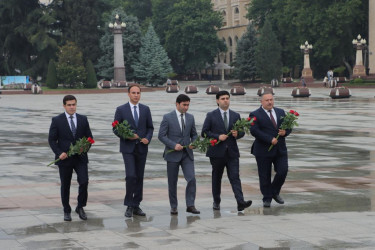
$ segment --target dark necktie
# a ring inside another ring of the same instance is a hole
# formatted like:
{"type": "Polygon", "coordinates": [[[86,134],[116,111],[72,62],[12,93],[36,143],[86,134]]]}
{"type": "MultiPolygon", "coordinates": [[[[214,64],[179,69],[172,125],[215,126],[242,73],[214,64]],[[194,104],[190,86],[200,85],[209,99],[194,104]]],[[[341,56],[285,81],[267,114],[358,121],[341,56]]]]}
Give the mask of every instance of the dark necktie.
{"type": "Polygon", "coordinates": [[[73,120],[73,116],[71,115],[70,117],[71,121],[70,119],[71,126],[71,130],[73,134],[74,138],[76,134],[76,128],[73,120]]]}
{"type": "Polygon", "coordinates": [[[138,119],[137,106],[134,106],[134,118],[136,127],[138,127],[138,119]]]}
{"type": "Polygon", "coordinates": [[[277,130],[277,125],[275,120],[272,114],[272,110],[268,110],[268,111],[270,114],[270,118],[273,125],[277,130]]]}
{"type": "Polygon", "coordinates": [[[224,120],[225,130],[228,131],[228,125],[227,112],[224,112],[224,120]]]}
{"type": "Polygon", "coordinates": [[[185,126],[184,119],[183,118],[183,114],[181,114],[181,120],[182,134],[184,134],[185,126]]]}

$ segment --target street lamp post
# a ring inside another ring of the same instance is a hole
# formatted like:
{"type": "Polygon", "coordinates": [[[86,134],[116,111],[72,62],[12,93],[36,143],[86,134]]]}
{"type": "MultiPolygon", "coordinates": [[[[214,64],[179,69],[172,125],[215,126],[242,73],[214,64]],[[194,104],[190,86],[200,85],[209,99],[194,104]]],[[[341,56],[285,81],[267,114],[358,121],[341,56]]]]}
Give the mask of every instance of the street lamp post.
{"type": "Polygon", "coordinates": [[[361,78],[366,77],[366,71],[365,67],[363,63],[363,58],[362,54],[364,49],[365,51],[367,47],[366,42],[366,40],[361,38],[361,35],[358,35],[357,38],[352,40],[353,47],[356,49],[356,60],[355,65],[353,69],[353,78],[361,78]]]}
{"type": "Polygon", "coordinates": [[[112,32],[114,36],[114,81],[115,83],[122,82],[122,81],[126,82],[125,67],[124,57],[123,50],[122,34],[126,27],[126,25],[124,22],[120,22],[119,18],[120,19],[118,14],[116,14],[114,23],[109,23],[109,28],[112,32]]]}
{"type": "Polygon", "coordinates": [[[314,82],[313,81],[313,73],[310,67],[310,63],[309,54],[310,52],[313,48],[312,44],[309,44],[307,40],[305,43],[306,44],[301,44],[300,47],[301,52],[305,53],[304,54],[304,67],[302,71],[302,77],[304,77],[306,83],[314,82]]]}

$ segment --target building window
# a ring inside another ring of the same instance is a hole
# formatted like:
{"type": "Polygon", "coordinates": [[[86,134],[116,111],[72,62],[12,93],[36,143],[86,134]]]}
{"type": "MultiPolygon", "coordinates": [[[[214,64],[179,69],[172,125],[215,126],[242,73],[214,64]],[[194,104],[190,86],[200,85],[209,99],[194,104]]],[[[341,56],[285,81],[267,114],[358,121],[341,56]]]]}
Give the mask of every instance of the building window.
{"type": "Polygon", "coordinates": [[[237,6],[234,11],[235,14],[239,14],[239,10],[237,6]]]}
{"type": "Polygon", "coordinates": [[[233,59],[233,55],[231,51],[230,53],[230,63],[232,63],[233,59]]]}
{"type": "Polygon", "coordinates": [[[229,44],[229,46],[232,47],[232,38],[230,37],[228,38],[229,44]]]}
{"type": "Polygon", "coordinates": [[[235,43],[237,46],[238,42],[238,36],[235,36],[235,43]]]}

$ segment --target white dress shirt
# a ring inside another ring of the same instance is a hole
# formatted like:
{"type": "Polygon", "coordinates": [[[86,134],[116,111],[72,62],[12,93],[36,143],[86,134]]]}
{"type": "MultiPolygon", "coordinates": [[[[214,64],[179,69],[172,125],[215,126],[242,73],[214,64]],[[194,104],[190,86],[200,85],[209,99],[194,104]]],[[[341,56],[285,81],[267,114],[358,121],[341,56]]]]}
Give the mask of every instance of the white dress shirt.
{"type": "MultiPolygon", "coordinates": [[[[68,123],[70,127],[71,131],[72,130],[71,125],[71,121],[70,116],[72,115],[70,115],[66,112],[65,111],[66,118],[67,116],[68,123]]],[[[76,130],[77,128],[77,120],[76,113],[75,113],[71,116],[73,116],[73,120],[76,130]]]]}
{"type": "MultiPolygon", "coordinates": [[[[181,130],[182,131],[181,116],[182,112],[181,114],[176,108],[176,112],[178,120],[181,130]]],[[[186,126],[186,118],[185,114],[183,114],[184,124],[185,122],[185,128],[186,126]]]]}
{"type": "Polygon", "coordinates": [[[140,116],[139,103],[136,104],[138,105],[135,105],[130,102],[129,102],[131,110],[133,117],[134,120],[134,106],[138,107],[137,108],[138,120],[139,121],[140,116]]]}
{"type": "MultiPolygon", "coordinates": [[[[274,111],[273,107],[271,111],[276,124],[277,126],[277,118],[275,110],[274,111]]],[[[270,112],[262,107],[263,109],[266,113],[271,120],[270,112]]]]}

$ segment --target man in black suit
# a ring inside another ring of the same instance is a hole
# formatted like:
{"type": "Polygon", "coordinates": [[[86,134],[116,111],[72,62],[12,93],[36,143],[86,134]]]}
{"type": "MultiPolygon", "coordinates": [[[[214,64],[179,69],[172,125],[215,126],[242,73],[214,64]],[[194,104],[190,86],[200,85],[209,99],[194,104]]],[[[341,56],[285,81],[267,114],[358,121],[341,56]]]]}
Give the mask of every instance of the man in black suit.
{"type": "Polygon", "coordinates": [[[71,208],[69,204],[70,192],[70,188],[73,170],[76,172],[79,185],[78,196],[78,203],[75,210],[79,215],[82,220],[87,220],[86,214],[83,208],[86,206],[88,195],[87,189],[88,187],[88,157],[86,153],[79,155],[68,157],[67,153],[71,144],[74,144],[75,142],[83,137],[92,137],[92,135],[88,121],[86,116],[80,115],[76,113],[77,101],[75,97],[71,95],[66,95],[63,99],[63,105],[65,112],[53,118],[50,128],[48,140],[51,148],[55,154],[55,159],[61,159],[55,164],[58,165],[61,183],[61,198],[64,210],[64,221],[71,221],[71,208]]]}
{"type": "MultiPolygon", "coordinates": [[[[151,141],[154,129],[150,110],[148,106],[139,103],[141,95],[141,90],[139,86],[133,85],[128,88],[128,92],[129,102],[116,108],[114,120],[120,123],[126,120],[135,134],[133,138],[126,139],[120,138],[120,151],[122,154],[125,165],[126,183],[126,193],[124,201],[124,205],[127,206],[125,217],[132,217],[133,215],[144,216],[146,215],[139,206],[143,198],[143,186],[144,172],[148,150],[148,145],[151,141]]],[[[113,129],[114,133],[118,136],[117,130],[113,129]]]]}
{"type": "Polygon", "coordinates": [[[227,174],[231,184],[237,203],[237,207],[238,211],[241,211],[253,204],[251,200],[245,201],[243,196],[240,177],[239,176],[239,159],[240,155],[236,140],[244,136],[244,132],[239,132],[231,129],[237,120],[241,119],[239,114],[229,109],[230,101],[230,94],[226,91],[219,91],[216,96],[216,101],[219,108],[208,113],[204,122],[201,135],[216,139],[220,141],[220,143],[214,146],[210,146],[206,154],[207,157],[210,157],[210,161],[212,166],[212,180],[213,208],[215,210],[220,210],[220,204],[221,200],[220,196],[221,192],[221,182],[223,173],[225,166],[227,169],[227,174]],[[231,132],[228,137],[228,132],[231,132]]]}
{"type": "Polygon", "coordinates": [[[278,204],[284,204],[284,200],[279,196],[281,188],[285,181],[288,170],[288,160],[287,149],[285,141],[285,137],[291,133],[291,130],[285,130],[279,129],[282,122],[282,117],[285,116],[285,111],[282,109],[274,107],[274,99],[272,94],[268,93],[261,96],[261,107],[250,113],[250,117],[257,117],[256,121],[250,129],[251,133],[255,138],[254,142],[251,149],[251,153],[256,157],[260,184],[260,189],[263,195],[263,207],[270,207],[273,198],[278,204]],[[273,163],[276,174],[272,182],[271,180],[272,165],[273,163]],[[269,151],[268,150],[271,144],[275,146],[269,151]],[[279,139],[275,139],[279,133],[279,139]]]}

